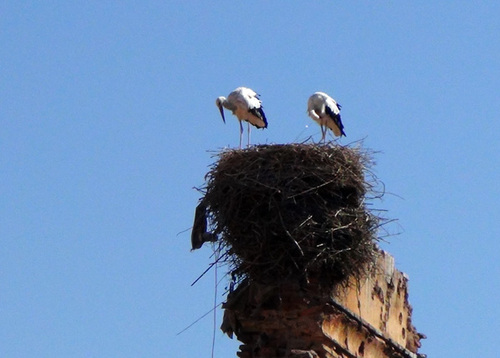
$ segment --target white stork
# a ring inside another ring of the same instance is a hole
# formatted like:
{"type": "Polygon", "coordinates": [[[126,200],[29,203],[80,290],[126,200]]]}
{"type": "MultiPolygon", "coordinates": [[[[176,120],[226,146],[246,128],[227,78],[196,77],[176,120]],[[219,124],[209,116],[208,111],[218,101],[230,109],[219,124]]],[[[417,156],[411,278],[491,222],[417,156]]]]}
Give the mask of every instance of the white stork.
{"type": "Polygon", "coordinates": [[[225,122],[223,107],[231,111],[238,118],[240,126],[240,149],[241,147],[243,128],[242,121],[246,121],[248,124],[248,146],[250,143],[250,124],[251,124],[258,128],[267,128],[268,123],[259,98],[257,93],[252,90],[252,89],[244,87],[239,87],[230,93],[227,99],[221,96],[216,99],[216,104],[220,111],[223,121],[225,122]]]}
{"type": "Polygon", "coordinates": [[[308,113],[310,117],[320,125],[322,133],[322,141],[326,140],[325,139],[327,129],[324,127],[327,127],[332,130],[335,136],[346,136],[346,135],[343,129],[344,127],[342,123],[340,113],[341,105],[336,102],[335,100],[325,93],[321,92],[316,92],[308,99],[308,113]]]}

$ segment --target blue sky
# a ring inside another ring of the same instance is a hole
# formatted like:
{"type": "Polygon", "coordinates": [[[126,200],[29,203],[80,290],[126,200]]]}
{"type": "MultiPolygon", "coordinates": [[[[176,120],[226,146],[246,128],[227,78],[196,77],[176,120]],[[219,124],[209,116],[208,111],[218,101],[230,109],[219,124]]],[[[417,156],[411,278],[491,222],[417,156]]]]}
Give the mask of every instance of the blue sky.
{"type": "MultiPolygon", "coordinates": [[[[189,285],[211,263],[209,247],[190,253],[189,231],[199,194],[192,187],[201,186],[215,150],[238,146],[238,123],[229,113],[224,126],[214,101],[242,84],[260,93],[270,125],[266,131],[252,131],[252,143],[287,143],[320,137],[320,129],[306,115],[307,97],[315,91],[326,91],[341,103],[346,135],[341,141],[344,145],[364,138],[364,146],[377,152],[375,172],[391,194],[374,204],[399,222],[386,227],[394,235],[381,245],[395,257],[397,267],[409,275],[414,325],[428,337],[420,351],[436,357],[474,356],[497,357],[495,345],[500,318],[497,298],[500,294],[500,228],[500,144],[498,140],[500,104],[500,4],[491,1],[375,2],[314,2],[88,1],[3,1],[0,12],[0,357],[210,357],[214,320],[211,314],[180,335],[175,334],[212,309],[214,301],[214,274],[213,270],[193,287],[189,285]]],[[[235,356],[238,344],[215,330],[215,356],[235,356]]]]}

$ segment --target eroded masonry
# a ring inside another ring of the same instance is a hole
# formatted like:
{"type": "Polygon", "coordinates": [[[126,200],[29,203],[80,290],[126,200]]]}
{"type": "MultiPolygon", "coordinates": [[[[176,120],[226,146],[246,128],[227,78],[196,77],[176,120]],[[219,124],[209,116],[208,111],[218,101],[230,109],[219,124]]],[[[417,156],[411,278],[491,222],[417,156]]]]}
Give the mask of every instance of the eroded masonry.
{"type": "Polygon", "coordinates": [[[370,170],[371,158],[363,149],[334,145],[289,144],[256,146],[243,150],[227,150],[218,154],[218,159],[210,169],[197,210],[192,235],[193,248],[199,248],[206,241],[213,241],[220,261],[226,264],[232,280],[224,307],[224,318],[221,329],[231,337],[235,336],[242,344],[237,355],[243,357],[421,357],[418,351],[423,335],[417,332],[411,321],[412,309],[408,300],[408,278],[395,268],[393,257],[378,248],[378,230],[384,221],[371,206],[370,200],[381,195],[377,179],[370,170]]]}

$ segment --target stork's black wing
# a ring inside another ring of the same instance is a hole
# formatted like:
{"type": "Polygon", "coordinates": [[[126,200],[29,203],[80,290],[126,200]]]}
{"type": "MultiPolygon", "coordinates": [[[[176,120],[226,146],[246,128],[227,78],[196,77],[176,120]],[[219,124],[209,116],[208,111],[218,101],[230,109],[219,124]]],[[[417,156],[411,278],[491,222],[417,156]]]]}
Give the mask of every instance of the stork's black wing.
{"type": "Polygon", "coordinates": [[[326,107],[325,105],[325,111],[330,118],[335,122],[335,124],[339,129],[341,133],[341,135],[346,136],[346,135],[343,129],[344,127],[342,123],[340,113],[336,114],[335,114],[331,108],[327,105],[326,107]]]}
{"type": "Polygon", "coordinates": [[[262,128],[267,128],[268,126],[268,124],[267,119],[263,110],[262,107],[258,107],[260,108],[253,108],[249,109],[249,112],[255,116],[261,119],[264,123],[264,127],[257,126],[255,127],[262,128]]]}

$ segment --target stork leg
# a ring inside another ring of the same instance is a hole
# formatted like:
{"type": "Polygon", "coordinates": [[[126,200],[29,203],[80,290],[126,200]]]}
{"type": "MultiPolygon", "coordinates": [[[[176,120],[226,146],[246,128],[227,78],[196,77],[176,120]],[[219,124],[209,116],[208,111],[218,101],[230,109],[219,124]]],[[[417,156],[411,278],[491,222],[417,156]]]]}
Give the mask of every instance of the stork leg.
{"type": "Polygon", "coordinates": [[[239,120],[240,130],[240,137],[239,148],[241,149],[242,142],[243,126],[241,122],[241,120],[239,120]]]}
{"type": "Polygon", "coordinates": [[[247,122],[248,126],[248,132],[247,143],[247,147],[251,146],[250,145],[250,133],[251,129],[250,124],[251,123],[247,122]]]}
{"type": "Polygon", "coordinates": [[[326,130],[325,126],[321,125],[320,127],[321,127],[322,136],[321,141],[323,141],[325,144],[326,140],[326,130]]]}

